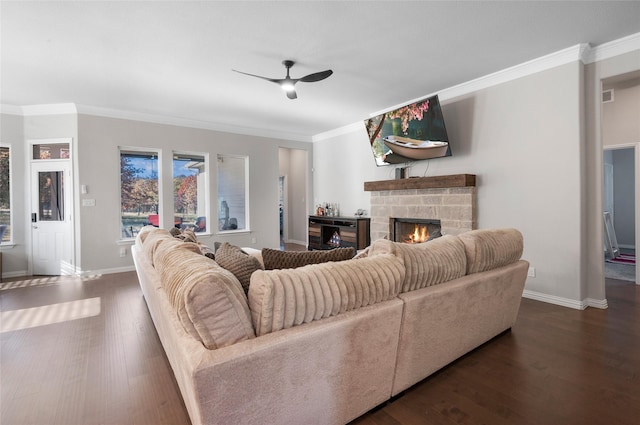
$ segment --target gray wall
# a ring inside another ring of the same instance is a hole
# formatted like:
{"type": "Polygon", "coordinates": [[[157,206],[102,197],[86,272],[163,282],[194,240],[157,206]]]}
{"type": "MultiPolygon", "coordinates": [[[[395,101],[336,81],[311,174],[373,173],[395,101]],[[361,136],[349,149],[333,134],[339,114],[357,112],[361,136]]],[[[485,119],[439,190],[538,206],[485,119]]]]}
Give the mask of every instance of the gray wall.
{"type": "MultiPolygon", "coordinates": [[[[279,248],[278,204],[279,146],[286,146],[309,151],[313,148],[310,143],[287,141],[206,130],[79,114],[78,118],[80,147],[79,184],[87,185],[90,189],[89,194],[80,196],[96,200],[96,207],[83,207],[80,212],[82,220],[82,271],[87,271],[131,267],[132,263],[129,252],[125,258],[119,257],[119,167],[118,146],[131,146],[161,149],[163,170],[171,170],[171,154],[173,150],[210,153],[210,164],[209,188],[211,193],[209,209],[212,223],[217,223],[216,177],[216,154],[247,155],[249,159],[249,184],[250,232],[219,235],[199,235],[199,240],[210,245],[215,241],[225,241],[242,246],[279,248]]],[[[161,177],[163,200],[161,208],[164,213],[163,224],[165,228],[171,228],[173,214],[172,175],[167,173],[161,177]]]]}
{"type": "MultiPolygon", "coordinates": [[[[77,150],[77,122],[76,115],[72,113],[65,113],[49,115],[30,115],[24,116],[2,113],[0,141],[11,146],[12,164],[12,186],[13,201],[12,205],[13,219],[12,228],[14,232],[13,241],[15,245],[11,247],[3,247],[3,276],[20,276],[30,272],[31,233],[29,216],[31,212],[29,178],[29,162],[31,158],[28,150],[29,142],[44,139],[52,139],[63,138],[73,140],[72,148],[77,150]]],[[[73,248],[75,255],[72,261],[74,266],[78,264],[77,243],[73,248]]],[[[77,200],[74,206],[74,214],[77,220],[77,200]]],[[[79,232],[78,221],[76,221],[75,235],[79,232]]]]}
{"type": "Polygon", "coordinates": [[[80,114],[24,116],[2,113],[1,141],[11,146],[13,172],[14,247],[2,247],[4,276],[19,276],[29,272],[30,232],[28,220],[29,209],[28,166],[25,148],[29,139],[69,138],[73,140],[74,167],[75,267],[81,273],[112,272],[132,269],[133,265],[128,244],[120,242],[119,146],[157,149],[161,151],[161,169],[168,171],[161,176],[163,227],[172,227],[173,203],[171,165],[172,151],[202,152],[210,155],[209,187],[210,193],[209,208],[212,222],[217,222],[216,175],[216,154],[248,155],[249,159],[249,199],[251,232],[219,235],[199,235],[199,239],[208,244],[218,241],[228,241],[237,245],[275,248],[279,247],[278,222],[278,151],[280,146],[304,151],[309,162],[312,158],[312,144],[308,143],[227,133],[215,131],[80,114]],[[95,207],[81,207],[82,199],[95,199],[95,207]],[[88,187],[88,194],[80,194],[80,184],[88,187]],[[120,257],[120,249],[125,246],[126,256],[120,257]]]}
{"type": "MultiPolygon", "coordinates": [[[[541,294],[546,294],[566,300],[581,300],[580,286],[581,224],[579,217],[583,201],[580,178],[582,131],[579,113],[582,99],[582,64],[578,61],[454,98],[446,98],[446,90],[440,96],[452,150],[453,157],[415,163],[410,172],[412,176],[427,176],[467,173],[478,175],[477,203],[479,228],[516,227],[523,233],[525,242],[524,256],[536,270],[536,277],[528,279],[526,289],[541,294]]],[[[364,128],[314,143],[314,195],[316,200],[336,199],[347,212],[362,208],[370,210],[369,194],[363,191],[364,181],[393,179],[393,168],[375,166],[364,128]]]]}
{"type": "Polygon", "coordinates": [[[4,245],[0,248],[3,256],[3,276],[24,275],[28,271],[27,254],[28,241],[25,236],[25,227],[28,223],[28,213],[25,209],[25,203],[28,197],[28,192],[23,184],[27,176],[26,167],[24,132],[24,118],[18,115],[2,114],[0,118],[0,142],[10,147],[10,151],[12,167],[11,181],[12,191],[12,224],[13,246],[4,245]]]}
{"type": "MultiPolygon", "coordinates": [[[[585,278],[582,283],[582,288],[585,298],[596,300],[606,300],[604,280],[603,243],[604,238],[602,217],[603,205],[603,148],[605,144],[603,137],[604,112],[601,96],[603,82],[607,79],[640,70],[640,49],[617,55],[589,63],[585,67],[584,118],[585,134],[586,138],[583,152],[584,164],[582,180],[584,184],[586,204],[581,218],[584,224],[583,234],[585,234],[583,252],[581,259],[585,273],[585,278]]],[[[638,200],[636,196],[636,215],[638,212],[638,200]]],[[[640,237],[636,227],[636,240],[640,237]]],[[[636,271],[640,278],[640,268],[636,268],[636,271]]]]}

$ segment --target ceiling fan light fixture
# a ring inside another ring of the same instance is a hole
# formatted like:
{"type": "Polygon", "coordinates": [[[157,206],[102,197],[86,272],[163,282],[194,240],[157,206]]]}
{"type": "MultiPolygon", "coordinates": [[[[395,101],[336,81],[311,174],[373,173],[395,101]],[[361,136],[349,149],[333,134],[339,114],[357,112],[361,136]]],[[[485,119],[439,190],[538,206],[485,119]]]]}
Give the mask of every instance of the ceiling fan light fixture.
{"type": "Polygon", "coordinates": [[[325,79],[334,73],[332,70],[327,70],[310,74],[300,78],[291,78],[289,73],[290,69],[294,64],[295,62],[291,60],[286,60],[282,62],[286,69],[286,77],[281,79],[275,78],[270,78],[240,71],[233,69],[232,71],[242,74],[266,80],[277,84],[285,91],[286,95],[289,99],[296,99],[297,95],[294,87],[296,83],[301,82],[309,83],[312,82],[317,82],[325,79]]]}
{"type": "Polygon", "coordinates": [[[294,91],[295,88],[293,83],[289,81],[286,81],[281,83],[281,87],[285,92],[289,92],[294,91]]]}

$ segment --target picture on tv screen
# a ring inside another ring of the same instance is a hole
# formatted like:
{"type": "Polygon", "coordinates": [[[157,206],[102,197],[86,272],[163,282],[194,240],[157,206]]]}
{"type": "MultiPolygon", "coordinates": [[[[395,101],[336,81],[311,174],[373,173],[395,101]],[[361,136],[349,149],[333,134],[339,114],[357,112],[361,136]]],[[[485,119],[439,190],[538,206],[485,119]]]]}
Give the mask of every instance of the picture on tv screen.
{"type": "Polygon", "coordinates": [[[451,151],[439,100],[437,95],[433,96],[371,118],[364,121],[370,145],[377,165],[381,166],[393,164],[401,164],[414,161],[451,156],[451,151]]]}

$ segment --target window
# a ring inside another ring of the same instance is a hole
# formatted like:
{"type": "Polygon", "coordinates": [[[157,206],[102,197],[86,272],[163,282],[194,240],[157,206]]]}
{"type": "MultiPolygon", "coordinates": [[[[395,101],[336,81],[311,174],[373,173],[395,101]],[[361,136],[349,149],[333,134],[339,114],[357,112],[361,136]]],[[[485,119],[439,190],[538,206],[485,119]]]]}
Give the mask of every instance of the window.
{"type": "Polygon", "coordinates": [[[192,228],[196,232],[206,232],[207,214],[206,215],[207,198],[206,184],[207,178],[207,169],[204,154],[173,153],[173,186],[174,214],[176,226],[183,228],[192,228]]]}
{"type": "Polygon", "coordinates": [[[10,243],[12,239],[11,218],[11,203],[10,160],[10,148],[2,146],[0,149],[0,243],[10,243]]]}
{"type": "Polygon", "coordinates": [[[248,157],[240,156],[218,155],[217,159],[218,167],[218,231],[248,230],[249,225],[248,220],[248,157]]]}
{"type": "Polygon", "coordinates": [[[140,229],[146,225],[151,224],[157,227],[160,223],[159,216],[158,163],[158,152],[148,151],[120,150],[120,165],[121,179],[120,183],[121,193],[121,238],[131,238],[136,236],[140,229]]]}
{"type": "Polygon", "coordinates": [[[62,143],[53,143],[33,144],[33,153],[32,160],[70,159],[70,150],[69,143],[64,142],[62,143]]]}

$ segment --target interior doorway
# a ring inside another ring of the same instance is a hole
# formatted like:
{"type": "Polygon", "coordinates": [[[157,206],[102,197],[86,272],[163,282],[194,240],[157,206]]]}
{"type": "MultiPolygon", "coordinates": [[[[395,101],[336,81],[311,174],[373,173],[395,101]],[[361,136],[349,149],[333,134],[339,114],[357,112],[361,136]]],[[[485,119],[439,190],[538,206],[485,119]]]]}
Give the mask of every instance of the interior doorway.
{"type": "Polygon", "coordinates": [[[636,183],[638,170],[636,146],[630,146],[608,147],[604,150],[603,159],[604,164],[603,175],[603,208],[605,244],[605,277],[638,283],[636,260],[637,234],[636,183]],[[614,241],[614,247],[610,241],[614,241]]]}
{"type": "Polygon", "coordinates": [[[284,250],[285,242],[288,238],[288,226],[285,226],[285,223],[288,223],[285,207],[287,204],[287,193],[286,176],[279,176],[279,203],[279,235],[280,239],[279,243],[282,250],[284,250]]]}
{"type": "Polygon", "coordinates": [[[309,175],[309,151],[302,149],[286,148],[280,147],[279,152],[279,181],[278,216],[281,224],[280,245],[282,249],[295,249],[301,246],[306,248],[307,242],[307,230],[309,209],[308,205],[309,175]]]}

